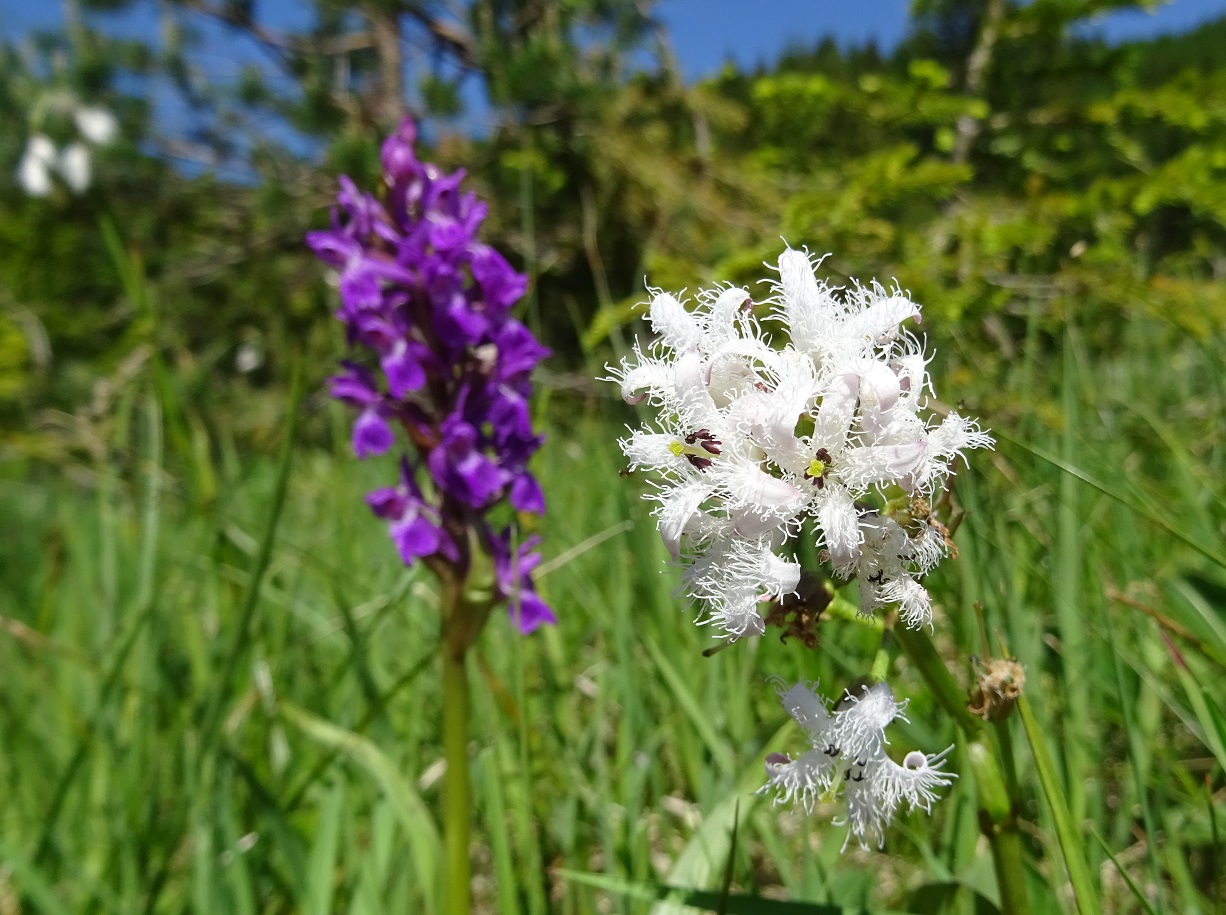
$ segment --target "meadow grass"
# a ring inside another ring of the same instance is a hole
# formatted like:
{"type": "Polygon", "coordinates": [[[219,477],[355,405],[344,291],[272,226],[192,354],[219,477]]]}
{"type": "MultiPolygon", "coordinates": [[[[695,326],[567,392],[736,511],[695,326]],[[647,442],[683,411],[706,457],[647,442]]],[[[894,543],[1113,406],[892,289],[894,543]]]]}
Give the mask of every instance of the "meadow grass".
{"type": "MultiPolygon", "coordinates": [[[[42,470],[8,474],[1,483],[0,702],[0,913],[437,912],[441,762],[435,598],[428,575],[402,567],[361,495],[395,473],[390,462],[357,463],[346,455],[343,415],[309,397],[303,412],[333,425],[334,449],[288,441],[280,459],[245,456],[220,437],[186,452],[167,444],[175,428],[201,429],[158,383],[140,381],[116,405],[108,459],[88,465],[89,485],[42,470]]],[[[1226,549],[1223,545],[1226,382],[1216,341],[1169,340],[1163,327],[1139,320],[1120,327],[1111,355],[1096,357],[1076,329],[1046,342],[1035,332],[1009,370],[979,379],[974,354],[951,347],[953,384],[1001,441],[957,476],[960,557],[929,579],[939,604],[934,638],[953,673],[968,683],[970,654],[984,654],[980,619],[1026,667],[1030,713],[1054,766],[1044,781],[1017,716],[1006,727],[1017,773],[1033,912],[1072,910],[1064,855],[1081,856],[1103,911],[1221,911],[1226,752],[1226,549]],[[1072,828],[1063,851],[1053,813],[1064,806],[1072,828]]],[[[635,478],[625,479],[615,439],[628,411],[609,397],[556,393],[543,408],[549,441],[535,464],[549,497],[541,583],[560,624],[523,639],[502,615],[493,619],[473,654],[474,875],[478,911],[501,913],[678,912],[659,886],[712,891],[696,901],[728,912],[995,911],[997,892],[966,759],[954,754],[960,779],[932,816],[898,820],[882,854],[847,851],[826,807],[809,817],[758,796],[765,754],[803,745],[766,677],[844,684],[867,671],[877,641],[867,627],[827,623],[817,652],[770,635],[703,657],[713,637],[691,621],[635,478]]],[[[955,731],[901,655],[891,682],[913,701],[898,743],[935,751],[955,741],[955,731]]]]}

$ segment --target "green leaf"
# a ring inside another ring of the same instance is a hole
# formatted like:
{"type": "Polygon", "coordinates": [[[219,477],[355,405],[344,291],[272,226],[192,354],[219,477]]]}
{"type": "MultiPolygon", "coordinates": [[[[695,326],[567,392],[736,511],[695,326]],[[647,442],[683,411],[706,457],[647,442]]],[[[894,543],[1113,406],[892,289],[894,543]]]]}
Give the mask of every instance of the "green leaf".
{"type": "Polygon", "coordinates": [[[69,915],[70,909],[60,901],[60,897],[42,873],[0,840],[0,860],[6,869],[11,871],[15,884],[21,888],[43,915],[69,915]]]}

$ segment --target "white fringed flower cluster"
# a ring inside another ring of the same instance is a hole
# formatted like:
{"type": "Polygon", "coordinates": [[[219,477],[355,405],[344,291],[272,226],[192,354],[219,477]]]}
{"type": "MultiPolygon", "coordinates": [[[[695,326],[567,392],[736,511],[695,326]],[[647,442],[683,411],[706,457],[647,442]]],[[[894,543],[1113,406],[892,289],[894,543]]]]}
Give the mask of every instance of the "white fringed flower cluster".
{"type": "Polygon", "coordinates": [[[799,683],[787,689],[780,687],[779,695],[790,716],[807,731],[812,749],[795,759],[777,753],[767,759],[768,782],[762,791],[775,790],[777,803],[800,801],[810,813],[816,800],[833,800],[841,790],[846,808],[845,821],[849,829],[844,849],[853,836],[864,849],[874,842],[879,849],[884,843],[884,830],[901,804],[930,812],[939,788],[949,786],[956,775],[941,768],[951,748],[935,755],[909,752],[899,764],[887,755],[884,728],[897,718],[905,719],[906,700],[898,703],[885,683],[863,688],[857,695],[848,691],[833,712],[816,690],[818,685],[799,683]]]}
{"type": "Polygon", "coordinates": [[[659,530],[672,556],[682,562],[687,592],[705,606],[705,619],[735,638],[764,631],[757,604],[796,591],[801,569],[783,550],[808,516],[836,576],[858,579],[863,614],[895,603],[910,628],[931,623],[930,599],[918,579],[948,552],[944,528],[922,513],[906,515],[906,524],[861,501],[872,492],[883,505],[892,486],[909,496],[926,497],[940,489],[961,451],[992,444],[975,423],[952,412],[935,424],[918,415],[929,383],[922,343],[901,326],[909,319],[919,320],[919,307],[901,292],[874,284],[837,291],[818,281],[808,255],[789,248],[780,256],[771,317],[789,334],[786,344],[776,347],[751,313],[750,293],[737,287],[701,292],[693,312],[668,293],[656,292],[648,316],[658,337],[644,353],[636,341],[633,357],[610,371],[628,402],[648,401],[659,413],[656,426],[634,431],[621,444],[632,466],[658,473],[654,493],[659,530]]]}
{"type": "Polygon", "coordinates": [[[58,149],[50,138],[38,131],[31,135],[17,169],[17,181],[29,196],[44,197],[50,194],[53,186],[53,175],[57,173],[74,193],[83,193],[92,181],[92,171],[90,145],[108,145],[118,136],[119,126],[113,114],[104,108],[60,100],[59,108],[68,107],[80,138],[58,149]]]}

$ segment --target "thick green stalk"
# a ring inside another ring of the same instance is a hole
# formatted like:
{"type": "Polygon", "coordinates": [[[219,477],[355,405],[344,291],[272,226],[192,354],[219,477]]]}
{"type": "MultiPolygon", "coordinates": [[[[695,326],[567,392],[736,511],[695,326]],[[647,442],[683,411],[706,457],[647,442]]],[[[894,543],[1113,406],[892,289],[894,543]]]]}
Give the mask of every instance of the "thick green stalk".
{"type": "Polygon", "coordinates": [[[983,721],[968,711],[965,693],[949,672],[927,633],[922,629],[908,629],[900,625],[893,630],[896,638],[931,690],[937,701],[969,740],[968,757],[976,782],[981,830],[990,842],[1003,915],[1025,915],[1030,911],[1024,879],[1025,867],[1020,833],[1018,829],[1015,800],[1017,795],[1016,781],[1012,779],[1006,785],[1006,777],[1013,772],[1011,761],[1003,767],[999,758],[1002,748],[994,747],[983,721]]]}
{"type": "Polygon", "coordinates": [[[469,708],[468,684],[465,667],[466,652],[455,654],[444,645],[443,656],[443,732],[444,754],[447,767],[444,784],[445,884],[445,912],[449,915],[469,915],[471,908],[469,846],[471,803],[467,749],[469,708]]]}
{"type": "Polygon", "coordinates": [[[1014,820],[1009,829],[998,829],[990,839],[990,847],[997,878],[1003,915],[1021,915],[1030,911],[1025,883],[1024,856],[1022,848],[1021,835],[1014,820]]]}
{"type": "Polygon", "coordinates": [[[926,631],[921,628],[913,630],[901,625],[894,628],[894,635],[931,690],[938,703],[968,737],[974,737],[984,729],[984,722],[967,709],[966,693],[949,672],[926,631]]]}
{"type": "Polygon", "coordinates": [[[469,915],[471,908],[471,872],[469,855],[472,803],[467,747],[470,706],[469,689],[465,665],[468,652],[484,626],[494,601],[494,571],[489,556],[474,543],[467,576],[462,579],[451,565],[439,562],[432,565],[440,586],[441,635],[444,757],[446,764],[443,805],[445,865],[444,886],[444,912],[448,915],[469,915]]]}
{"type": "Polygon", "coordinates": [[[1029,911],[1027,894],[1024,879],[1024,860],[1017,822],[1017,809],[998,760],[999,747],[994,748],[988,732],[983,730],[968,746],[968,759],[975,776],[979,808],[979,824],[982,833],[988,838],[995,868],[1003,915],[1021,915],[1029,911]]]}

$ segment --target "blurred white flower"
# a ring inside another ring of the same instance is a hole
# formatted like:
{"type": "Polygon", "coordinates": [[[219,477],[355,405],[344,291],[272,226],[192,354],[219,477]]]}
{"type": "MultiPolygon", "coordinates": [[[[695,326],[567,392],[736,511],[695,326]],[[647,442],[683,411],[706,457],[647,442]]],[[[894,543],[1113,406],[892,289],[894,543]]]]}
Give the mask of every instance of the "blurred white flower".
{"type": "Polygon", "coordinates": [[[77,193],[81,193],[88,189],[91,181],[91,159],[89,150],[85,145],[79,142],[74,142],[67,145],[60,155],[57,167],[70,188],[77,193]]]}
{"type": "Polygon", "coordinates": [[[842,791],[846,812],[843,821],[850,828],[843,849],[853,837],[864,847],[884,845],[884,832],[901,804],[931,812],[939,788],[949,786],[957,775],[941,768],[952,747],[938,754],[927,755],[913,750],[898,764],[886,752],[885,728],[897,718],[904,718],[905,702],[897,702],[885,683],[863,688],[856,694],[848,691],[833,713],[815,685],[799,683],[789,688],[779,688],[780,699],[789,715],[808,732],[811,749],[795,759],[782,754],[773,754],[765,761],[768,780],[762,791],[775,791],[777,803],[798,801],[811,813],[816,800],[833,800],[842,791]]]}
{"type": "Polygon", "coordinates": [[[246,374],[256,370],[263,364],[264,358],[261,349],[256,345],[250,342],[241,342],[235,351],[235,367],[238,372],[246,374]]]}
{"type": "Polygon", "coordinates": [[[28,196],[43,197],[48,195],[52,189],[51,170],[57,162],[57,154],[54,144],[46,136],[35,134],[30,137],[18,167],[16,175],[19,184],[28,196]]]}
{"type": "Polygon", "coordinates": [[[118,122],[112,113],[106,109],[98,106],[80,106],[74,110],[73,117],[80,133],[85,140],[96,145],[106,145],[110,143],[117,137],[119,130],[118,122]]]}

